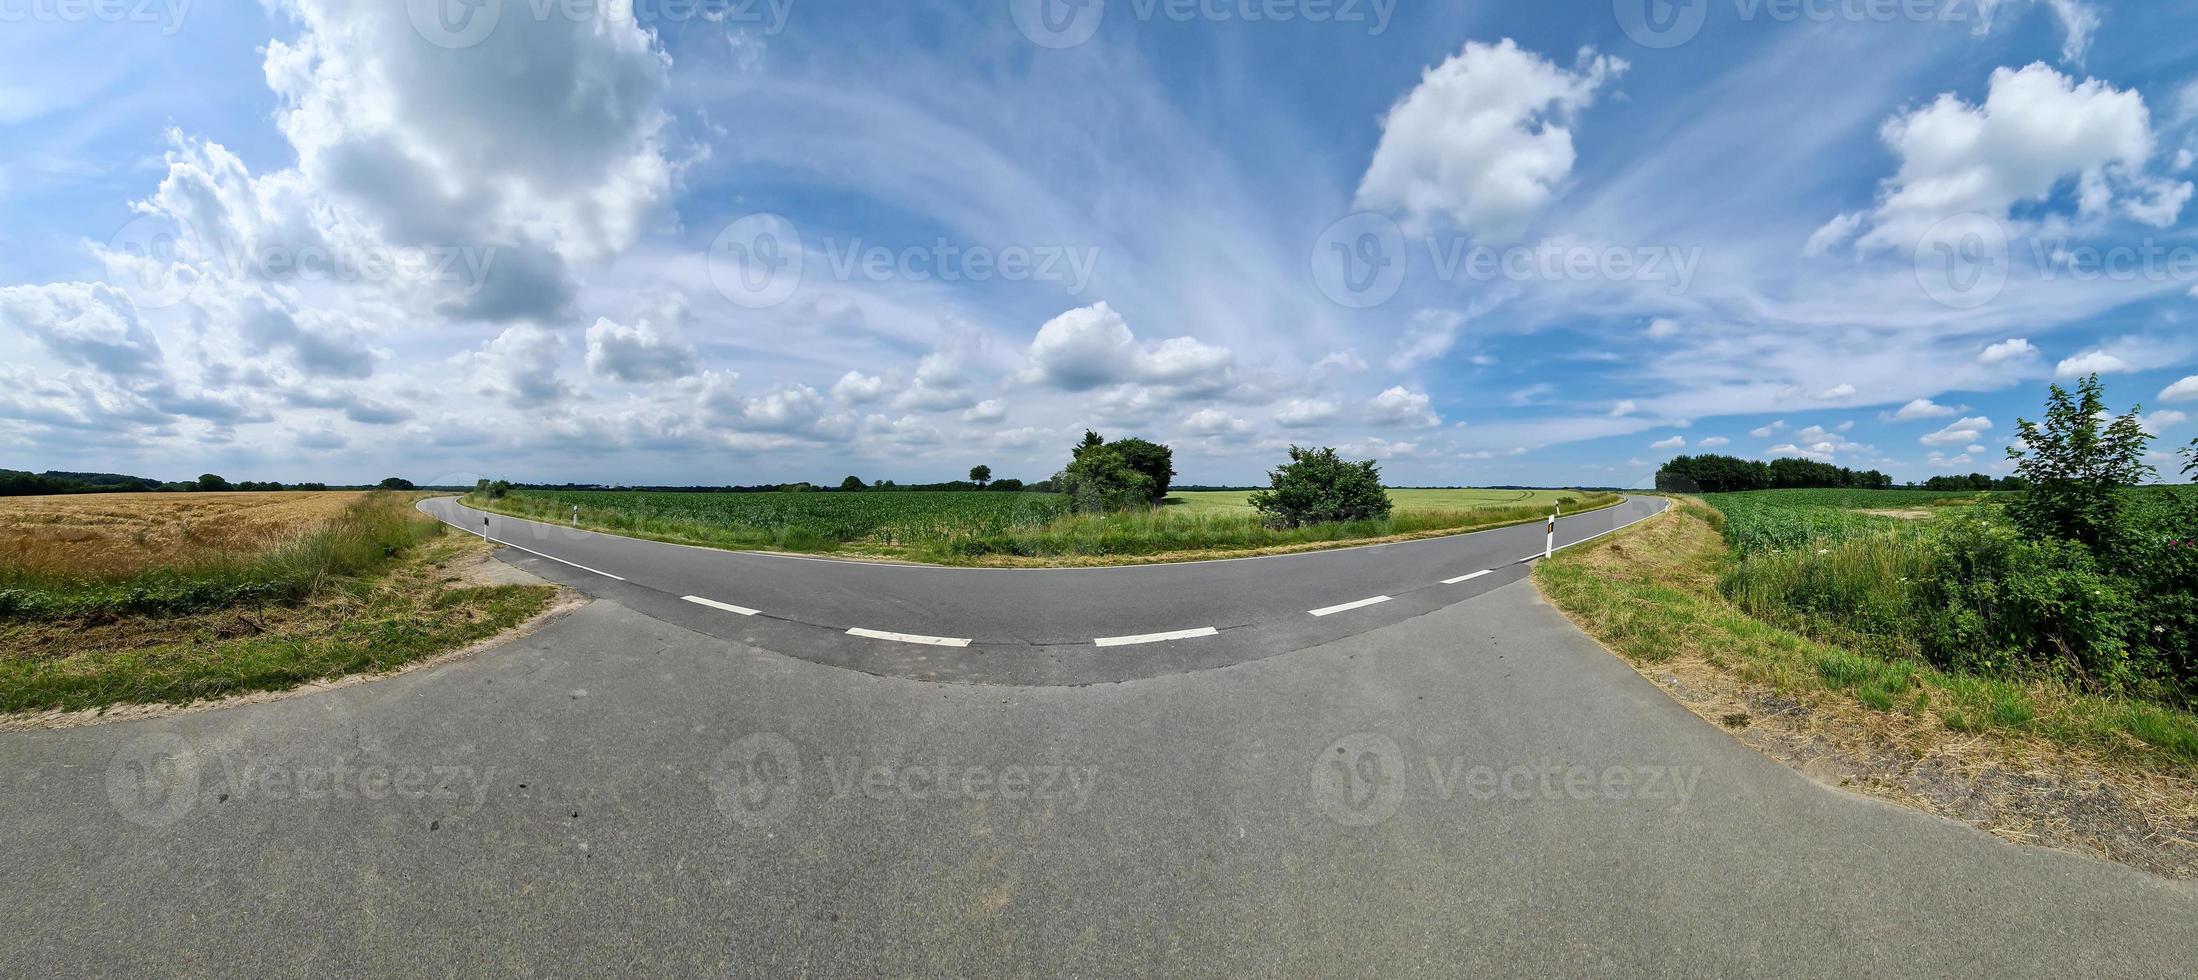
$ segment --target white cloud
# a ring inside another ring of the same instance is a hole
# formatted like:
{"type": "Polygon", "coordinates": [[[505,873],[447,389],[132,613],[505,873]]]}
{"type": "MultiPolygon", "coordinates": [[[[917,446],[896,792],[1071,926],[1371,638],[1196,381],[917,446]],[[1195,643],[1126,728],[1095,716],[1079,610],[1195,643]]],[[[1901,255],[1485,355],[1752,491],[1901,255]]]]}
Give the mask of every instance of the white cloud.
{"type": "Polygon", "coordinates": [[[1621,400],[1615,404],[1609,413],[1611,417],[1621,417],[1633,414],[1639,411],[1636,401],[1631,400],[1621,400]]]}
{"type": "Polygon", "coordinates": [[[1341,373],[1357,373],[1366,371],[1370,365],[1354,351],[1338,350],[1325,355],[1313,365],[1312,370],[1316,373],[1334,372],[1341,373]]]}
{"type": "Polygon", "coordinates": [[[1761,439],[1769,438],[1786,428],[1787,424],[1784,420],[1779,420],[1750,431],[1750,437],[1761,439]]]}
{"type": "Polygon", "coordinates": [[[984,401],[964,411],[960,417],[964,422],[979,423],[987,423],[1000,421],[1006,418],[1007,410],[1003,402],[995,399],[984,401]]]}
{"type": "Polygon", "coordinates": [[[1186,388],[1216,388],[1229,382],[1233,352],[1189,337],[1171,338],[1150,349],[1142,346],[1123,318],[1105,302],[1065,312],[1042,326],[1030,346],[1027,379],[1042,381],[1065,391],[1084,391],[1117,384],[1134,383],[1186,388]]]}
{"type": "Polygon", "coordinates": [[[2159,395],[2159,401],[2176,402],[2198,400],[2198,376],[2190,376],[2182,379],[2162,390],[2159,395]]]}
{"type": "MultiPolygon", "coordinates": [[[[2049,8],[2062,31],[2063,38],[2062,61],[2081,65],[2101,24],[2101,16],[2095,8],[2084,0],[2027,0],[2032,5],[2043,4],[2049,8]]],[[[2022,2],[2022,0],[1977,0],[1975,10],[1979,17],[1978,31],[1985,32],[1991,29],[1999,8],[2011,2],[2022,2]]]]}
{"type": "Polygon", "coordinates": [[[1421,310],[1414,314],[1396,352],[1388,362],[1392,371],[1405,371],[1421,363],[1438,359],[1449,352],[1454,347],[1459,330],[1468,319],[1466,315],[1457,312],[1438,310],[1421,310]]]}
{"type": "Polygon", "coordinates": [[[1687,440],[1682,436],[1674,436],[1667,439],[1652,443],[1649,448],[1656,450],[1666,450],[1683,448],[1687,447],[1687,440]]]}
{"type": "Polygon", "coordinates": [[[1912,250],[1930,228],[1948,216],[1970,212],[2007,220],[2018,203],[2048,201],[2056,188],[2073,179],[2085,190],[2086,214],[2101,211],[2119,195],[2139,216],[2156,222],[2179,192],[2158,185],[2142,173],[2155,148],[2149,113],[2141,96],[2097,80],[2076,81],[2044,64],[1993,71],[1984,103],[1971,106],[1952,93],[1886,124],[1881,136],[1902,162],[1867,221],[1872,228],[1857,241],[1860,249],[1912,250]]]}
{"type": "Polygon", "coordinates": [[[1682,331],[1680,324],[1674,320],[1666,318],[1659,318],[1652,321],[1646,330],[1645,335],[1651,339],[1668,339],[1679,335],[1682,331]]]}
{"type": "Polygon", "coordinates": [[[483,393],[502,398],[517,407],[531,408],[562,400],[570,394],[570,388],[557,376],[565,342],[557,335],[538,327],[522,325],[508,328],[480,351],[460,355],[454,361],[455,366],[472,378],[483,393]]]}
{"type": "Polygon", "coordinates": [[[844,403],[856,405],[873,403],[882,399],[886,393],[886,383],[883,378],[864,375],[857,371],[849,371],[834,384],[830,391],[833,398],[844,403]]]}
{"type": "Polygon", "coordinates": [[[1291,399],[1283,404],[1274,414],[1275,422],[1287,427],[1298,428],[1318,426],[1335,420],[1340,413],[1340,408],[1332,402],[1320,399],[1291,399]]]}
{"type": "Polygon", "coordinates": [[[1835,401],[1847,398],[1856,394],[1857,390],[1853,385],[1843,383],[1817,393],[1816,399],[1822,401],[1835,401]]]}
{"type": "Polygon", "coordinates": [[[1988,417],[1965,417],[1935,432],[1922,436],[1919,441],[1923,444],[1931,446],[1966,445],[1980,441],[1984,432],[1995,427],[1988,417]]]}
{"type": "Polygon", "coordinates": [[[1898,410],[1885,417],[1893,421],[1913,421],[1958,415],[1962,409],[1941,405],[1927,398],[1919,398],[1908,403],[1898,410]]]}
{"type": "Polygon", "coordinates": [[[2183,412],[2174,410],[2158,410],[2141,417],[2140,422],[2146,431],[2158,436],[2168,429],[2180,425],[2189,420],[2189,415],[2183,412]]]}
{"type": "Polygon", "coordinates": [[[1701,448],[1719,448],[1728,446],[1732,443],[1730,439],[1722,436],[1701,439],[1697,445],[1701,448]]]}
{"type": "Polygon", "coordinates": [[[685,305],[676,303],[644,314],[629,328],[602,317],[586,333],[588,368],[596,376],[630,384],[671,381],[691,376],[697,371],[697,352],[684,338],[683,327],[689,317],[685,305]]]}
{"type": "Polygon", "coordinates": [[[2056,376],[2066,379],[2083,377],[2092,374],[2110,374],[2130,371],[2130,365],[2120,358],[2101,350],[2095,350],[2061,361],[2056,368],[2056,376]]]}
{"type": "Polygon", "coordinates": [[[130,297],[104,284],[59,283],[45,286],[19,286],[0,288],[0,323],[28,334],[62,361],[123,377],[138,377],[158,373],[162,364],[162,352],[156,336],[141,320],[130,297]]]}
{"type": "Polygon", "coordinates": [[[1470,41],[1460,54],[1425,72],[1419,85],[1391,109],[1383,121],[1383,134],[1356,196],[1360,208],[1403,212],[1407,225],[1422,231],[1439,215],[1468,234],[1498,238],[1515,234],[1551,198],[1572,172],[1576,156],[1569,122],[1595,100],[1598,91],[1629,68],[1625,61],[1583,50],[1577,70],[1565,70],[1506,39],[1494,45],[1470,41]]]}
{"type": "Polygon", "coordinates": [[[1440,425],[1441,420],[1431,407],[1431,399],[1427,394],[1411,391],[1401,386],[1395,386],[1382,392],[1369,401],[1367,408],[1367,420],[1377,423],[1427,428],[1440,425]]]}
{"type": "Polygon", "coordinates": [[[1204,435],[1219,435],[1242,434],[1248,432],[1251,428],[1248,422],[1217,408],[1206,408],[1195,413],[1185,420],[1183,426],[1187,431],[1204,435]]]}
{"type": "Polygon", "coordinates": [[[2038,354],[2039,350],[2026,339],[2015,338],[1989,345],[1977,355],[1977,362],[1986,365],[1995,365],[2011,361],[2030,358],[2038,354]]]}

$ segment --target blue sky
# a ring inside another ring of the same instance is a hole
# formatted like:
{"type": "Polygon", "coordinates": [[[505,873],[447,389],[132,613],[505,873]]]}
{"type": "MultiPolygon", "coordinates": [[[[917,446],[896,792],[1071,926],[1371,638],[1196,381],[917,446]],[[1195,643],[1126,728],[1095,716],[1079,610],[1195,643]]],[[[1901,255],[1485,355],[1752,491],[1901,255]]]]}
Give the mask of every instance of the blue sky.
{"type": "Polygon", "coordinates": [[[265,0],[263,4],[3,2],[0,12],[0,466],[269,479],[699,483],[956,478],[977,462],[1028,480],[1050,475],[1085,428],[1170,441],[1184,482],[1253,482],[1295,442],[1379,458],[1396,484],[1639,485],[1678,451],[1808,456],[1915,480],[1942,472],[2002,472],[2017,415],[2036,415],[2046,384],[2098,370],[2118,407],[2144,403],[2164,472],[2198,430],[2198,243],[2190,198],[2198,170],[2198,14],[2173,4],[2051,0],[1477,3],[981,0],[971,3],[265,0]]]}

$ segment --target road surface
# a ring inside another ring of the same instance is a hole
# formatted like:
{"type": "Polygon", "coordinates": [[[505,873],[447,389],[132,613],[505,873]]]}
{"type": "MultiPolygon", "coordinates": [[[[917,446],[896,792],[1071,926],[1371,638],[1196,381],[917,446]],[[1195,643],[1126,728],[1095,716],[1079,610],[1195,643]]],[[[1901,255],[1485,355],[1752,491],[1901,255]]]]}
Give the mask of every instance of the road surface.
{"type": "Polygon", "coordinates": [[[653,544],[589,541],[599,552],[544,548],[624,577],[623,582],[512,553],[603,598],[527,638],[448,666],[279,702],[91,729],[0,735],[0,818],[9,872],[0,878],[0,972],[13,976],[163,975],[1196,976],[2187,976],[2198,955],[2198,890],[2081,856],[2009,845],[1962,825],[1821,787],[1733,742],[1575,631],[1508,567],[1440,593],[1407,587],[1434,572],[1466,575],[1519,542],[1496,536],[1227,566],[1243,583],[1198,618],[1077,618],[1076,597],[1017,612],[982,590],[1026,590],[1025,577],[1137,595],[1139,576],[1215,575],[1194,569],[952,574],[730,556],[731,578],[691,581],[653,544]],[[1031,624],[1092,632],[1090,655],[1181,656],[1164,670],[1145,660],[1116,682],[1016,687],[1022,667],[958,665],[954,684],[915,679],[927,655],[1006,661],[1053,656],[1073,638],[1031,624]],[[1100,649],[1098,632],[1236,622],[1293,648],[1202,670],[1197,638],[1100,649]],[[875,623],[882,630],[971,624],[972,646],[880,656],[917,645],[841,635],[839,661],[747,641],[875,623]],[[898,606],[939,574],[998,620],[929,622],[942,605],[898,606]],[[778,618],[739,616],[665,596],[698,584],[778,618]],[[1377,593],[1393,600],[1318,618],[1308,612],[1377,593]],[[1321,560],[1360,572],[1313,589],[1321,560]]]}

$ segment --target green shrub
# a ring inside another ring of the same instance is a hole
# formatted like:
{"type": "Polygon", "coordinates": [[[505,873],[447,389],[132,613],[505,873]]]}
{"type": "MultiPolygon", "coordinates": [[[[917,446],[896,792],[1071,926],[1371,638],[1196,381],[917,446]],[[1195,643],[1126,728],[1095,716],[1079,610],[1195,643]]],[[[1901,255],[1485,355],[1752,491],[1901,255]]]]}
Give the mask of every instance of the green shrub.
{"type": "Polygon", "coordinates": [[[1293,528],[1314,524],[1375,520],[1389,517],[1394,505],[1383,487],[1377,462],[1371,460],[1354,462],[1342,460],[1334,448],[1308,449],[1290,446],[1288,463],[1270,473],[1271,489],[1251,494],[1249,502],[1270,526],[1293,528]]]}

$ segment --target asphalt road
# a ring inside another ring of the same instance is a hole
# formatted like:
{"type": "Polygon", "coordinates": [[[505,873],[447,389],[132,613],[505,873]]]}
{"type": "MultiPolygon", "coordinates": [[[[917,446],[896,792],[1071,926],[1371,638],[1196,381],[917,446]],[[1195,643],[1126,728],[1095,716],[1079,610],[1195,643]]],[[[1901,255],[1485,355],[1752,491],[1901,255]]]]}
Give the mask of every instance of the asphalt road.
{"type": "MultiPolygon", "coordinates": [[[[262,705],[85,729],[0,735],[0,975],[156,975],[1201,976],[2187,976],[2198,957],[2198,890],[2081,856],[2009,845],[1965,826],[1817,786],[1702,722],[1577,632],[1516,580],[1328,641],[1228,666],[1082,686],[945,684],[846,670],[692,630],[611,595],[518,642],[440,668],[262,705]]],[[[997,646],[949,652],[1009,658],[1042,650],[997,646]]]]}
{"type": "MultiPolygon", "coordinates": [[[[883,675],[962,683],[1077,686],[1208,669],[1319,645],[1422,614],[1524,578],[1548,541],[1542,523],[1450,537],[1255,559],[1144,566],[1034,570],[972,569],[825,560],[671,545],[486,514],[441,497],[421,506],[451,524],[511,545],[499,556],[536,574],[693,630],[817,662],[883,675]]],[[[1662,511],[1662,498],[1630,498],[1618,506],[1559,519],[1557,546],[1574,545],[1662,511]]]]}

